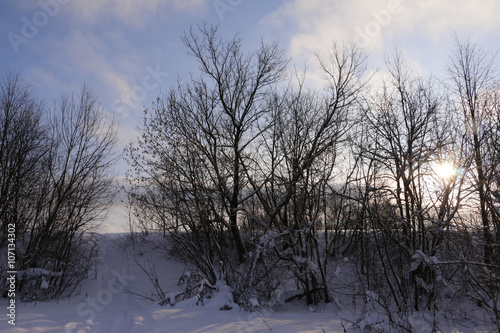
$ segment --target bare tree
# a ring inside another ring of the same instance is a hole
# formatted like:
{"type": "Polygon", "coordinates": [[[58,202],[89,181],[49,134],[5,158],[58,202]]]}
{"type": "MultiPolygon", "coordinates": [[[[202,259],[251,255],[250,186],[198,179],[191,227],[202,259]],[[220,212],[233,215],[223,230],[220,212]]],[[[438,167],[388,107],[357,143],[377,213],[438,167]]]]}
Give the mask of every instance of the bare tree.
{"type": "Polygon", "coordinates": [[[129,147],[128,155],[132,165],[141,177],[138,183],[134,183],[135,177],[130,178],[135,187],[131,197],[136,203],[137,215],[154,221],[154,227],[171,233],[190,261],[204,273],[206,279],[213,283],[219,277],[215,270],[220,261],[230,260],[231,256],[227,246],[235,246],[239,262],[245,262],[248,251],[240,229],[245,203],[255,194],[248,189],[243,166],[247,161],[256,141],[267,129],[271,120],[265,98],[284,77],[287,61],[276,43],[262,43],[256,51],[247,54],[241,50],[241,39],[237,36],[225,42],[219,35],[216,27],[200,26],[197,32],[192,29],[184,36],[183,40],[189,52],[200,64],[199,77],[193,77],[186,82],[181,81],[162,99],[158,99],[151,112],[146,111],[143,135],[137,147],[129,147]]]}
{"type": "Polygon", "coordinates": [[[0,211],[1,230],[0,237],[0,245],[4,243],[6,239],[8,224],[14,224],[17,235],[23,235],[27,230],[35,212],[34,207],[40,176],[43,172],[43,161],[47,158],[50,147],[50,142],[45,130],[42,115],[45,107],[35,96],[28,85],[18,73],[7,72],[0,82],[0,211]]]}
{"type": "Polygon", "coordinates": [[[2,113],[0,117],[2,124],[1,162],[2,204],[1,212],[3,229],[5,223],[16,224],[17,239],[18,267],[20,274],[19,294],[28,301],[42,297],[57,297],[65,292],[70,293],[86,276],[87,271],[95,257],[97,248],[89,232],[95,228],[104,217],[113,197],[112,188],[113,178],[111,167],[115,159],[113,150],[116,140],[115,122],[107,119],[95,96],[86,85],[80,92],[70,97],[63,97],[50,115],[43,117],[42,112],[47,111],[33,96],[29,88],[16,73],[2,82],[2,113]],[[42,295],[36,292],[42,278],[46,278],[50,288],[42,295]]]}
{"type": "Polygon", "coordinates": [[[392,300],[400,311],[408,311],[410,304],[418,311],[424,302],[429,309],[435,300],[435,275],[425,258],[436,255],[443,237],[459,207],[461,199],[460,190],[464,180],[463,175],[455,174],[444,182],[435,175],[435,169],[438,165],[451,159],[460,165],[464,162],[459,150],[453,151],[456,138],[451,130],[453,124],[446,115],[447,107],[445,95],[434,80],[415,75],[399,52],[386,63],[390,76],[370,100],[363,115],[362,123],[364,134],[359,136],[358,142],[363,182],[358,201],[362,203],[371,233],[371,239],[377,255],[371,257],[372,276],[380,280],[371,282],[385,290],[381,285],[386,285],[392,300]],[[457,197],[451,200],[451,192],[457,197]]]}
{"type": "Polygon", "coordinates": [[[492,171],[496,168],[488,163],[493,161],[490,148],[497,145],[494,134],[496,130],[495,118],[496,104],[494,96],[495,89],[498,89],[499,83],[498,70],[494,54],[488,53],[469,41],[459,41],[457,37],[455,48],[448,63],[448,72],[451,82],[452,90],[456,98],[456,108],[461,111],[465,126],[464,131],[467,137],[474,163],[474,173],[476,190],[479,200],[479,207],[485,244],[484,251],[484,262],[490,264],[494,255],[493,248],[495,238],[492,228],[492,220],[496,214],[491,204],[492,171]]]}
{"type": "Polygon", "coordinates": [[[464,263],[467,273],[464,280],[470,290],[469,296],[482,304],[490,313],[499,331],[500,329],[500,309],[499,304],[500,294],[497,277],[500,270],[499,253],[499,239],[498,178],[498,173],[500,162],[498,158],[499,127],[500,123],[498,116],[499,108],[498,91],[500,84],[500,79],[496,54],[482,49],[468,40],[463,41],[456,38],[455,45],[448,62],[448,72],[450,83],[450,90],[453,97],[455,110],[462,116],[462,124],[461,132],[465,140],[466,151],[471,162],[467,172],[470,184],[470,202],[469,207],[472,217],[467,222],[471,234],[477,238],[477,234],[482,235],[482,247],[478,247],[476,243],[468,247],[464,255],[468,258],[464,263]]]}
{"type": "MultiPolygon", "coordinates": [[[[188,83],[179,82],[175,89],[154,104],[152,112],[146,111],[143,135],[139,145],[128,148],[128,156],[135,170],[129,179],[135,187],[130,196],[135,205],[136,213],[142,220],[153,220],[156,227],[169,231],[192,263],[213,283],[218,274],[214,268],[220,260],[230,264],[227,247],[234,245],[238,253],[238,264],[245,263],[248,252],[252,252],[252,261],[246,264],[249,271],[260,269],[270,272],[274,267],[259,267],[260,239],[266,231],[282,233],[276,240],[274,257],[291,269],[302,286],[308,303],[316,303],[319,298],[329,300],[326,284],[326,261],[316,228],[323,224],[328,184],[332,179],[337,147],[347,132],[350,115],[363,88],[364,58],[355,47],[334,45],[328,57],[320,61],[328,81],[327,93],[323,96],[303,88],[303,80],[295,89],[290,86],[279,90],[277,85],[285,78],[286,61],[277,45],[262,43],[257,51],[247,56],[241,52],[241,42],[238,37],[226,42],[218,37],[216,28],[200,27],[201,37],[192,31],[183,39],[189,51],[200,63],[200,77],[192,77],[188,83]],[[281,255],[281,246],[295,251],[296,256],[281,255]],[[246,224],[248,235],[243,235],[240,228],[246,224]],[[299,266],[293,260],[303,258],[299,266]],[[228,244],[227,230],[232,238],[228,244]]],[[[247,289],[262,280],[242,273],[247,289]]],[[[219,273],[223,274],[224,268],[219,266],[219,273]]]]}
{"type": "Polygon", "coordinates": [[[294,275],[302,291],[291,298],[306,296],[307,304],[316,304],[321,300],[329,302],[330,298],[327,283],[327,251],[323,244],[326,236],[320,237],[319,229],[326,224],[326,211],[331,198],[330,183],[336,181],[334,169],[339,167],[336,162],[340,145],[346,138],[352,115],[358,106],[359,99],[364,86],[363,76],[365,68],[363,56],[355,46],[333,44],[328,57],[318,59],[327,79],[326,94],[322,96],[314,91],[307,90],[303,84],[304,77],[299,77],[297,88],[291,87],[280,96],[270,97],[270,107],[273,111],[274,121],[259,150],[258,160],[253,163],[254,167],[246,169],[246,174],[253,189],[257,194],[262,212],[251,215],[257,225],[261,224],[279,235],[273,234],[276,254],[294,275]]]}

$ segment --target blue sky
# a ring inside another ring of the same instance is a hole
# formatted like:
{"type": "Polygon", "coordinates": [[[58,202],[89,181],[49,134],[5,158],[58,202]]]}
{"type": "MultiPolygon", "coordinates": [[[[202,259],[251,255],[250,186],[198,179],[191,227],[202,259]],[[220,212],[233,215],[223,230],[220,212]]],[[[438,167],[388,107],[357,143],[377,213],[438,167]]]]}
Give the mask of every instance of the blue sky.
{"type": "MultiPolygon", "coordinates": [[[[455,34],[464,38],[469,37],[486,49],[500,49],[500,0],[424,0],[420,1],[398,0],[277,0],[260,1],[240,0],[88,0],[0,0],[0,69],[20,70],[39,96],[43,96],[49,104],[63,93],[70,93],[86,82],[100,98],[105,109],[116,114],[120,121],[120,141],[122,147],[136,138],[143,107],[168,89],[178,76],[184,77],[198,68],[193,59],[188,56],[180,38],[192,26],[204,22],[220,25],[220,31],[228,38],[239,32],[243,38],[244,46],[250,50],[257,47],[260,39],[278,40],[297,67],[308,67],[310,85],[321,86],[314,53],[324,54],[333,41],[357,41],[370,56],[370,63],[379,67],[384,54],[389,54],[396,48],[401,49],[419,71],[441,75],[455,34]]],[[[126,167],[123,163],[118,166],[118,172],[123,173],[126,167]]]]}

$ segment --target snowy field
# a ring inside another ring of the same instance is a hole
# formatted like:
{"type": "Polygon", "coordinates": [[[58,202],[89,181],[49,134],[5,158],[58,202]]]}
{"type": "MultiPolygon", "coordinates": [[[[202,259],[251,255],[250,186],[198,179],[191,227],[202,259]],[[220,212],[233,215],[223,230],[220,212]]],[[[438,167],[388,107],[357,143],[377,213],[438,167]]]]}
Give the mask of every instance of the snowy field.
{"type": "MultiPolygon", "coordinates": [[[[365,317],[364,322],[357,321],[351,312],[333,305],[329,305],[314,309],[308,308],[301,302],[289,304],[279,312],[264,308],[257,312],[246,312],[236,307],[228,311],[219,311],[208,305],[202,307],[185,302],[173,307],[167,305],[163,307],[138,295],[152,295],[154,288],[148,277],[131,259],[136,257],[139,262],[151,261],[155,263],[163,288],[171,292],[178,291],[177,283],[184,270],[184,264],[163,258],[146,244],[136,244],[134,249],[123,235],[113,234],[101,235],[102,263],[98,268],[97,273],[93,272],[72,297],[57,301],[17,304],[15,327],[7,323],[8,317],[4,316],[0,323],[0,332],[6,333],[57,332],[73,333],[82,332],[108,332],[112,333],[133,332],[299,332],[380,332],[371,328],[369,320],[375,323],[382,318],[374,314],[365,317]]],[[[484,326],[476,320],[453,325],[440,323],[440,332],[466,333],[493,332],[493,328],[484,326]]],[[[412,321],[415,332],[432,332],[428,322],[421,317],[413,317],[412,321]]],[[[7,300],[2,298],[2,309],[6,313],[7,300]]]]}

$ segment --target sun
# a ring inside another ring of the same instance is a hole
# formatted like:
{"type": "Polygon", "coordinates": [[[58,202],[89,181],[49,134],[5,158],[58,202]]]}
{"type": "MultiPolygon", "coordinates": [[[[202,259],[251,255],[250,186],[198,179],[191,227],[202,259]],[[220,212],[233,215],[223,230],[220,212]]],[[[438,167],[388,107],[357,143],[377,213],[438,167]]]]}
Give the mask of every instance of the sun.
{"type": "Polygon", "coordinates": [[[438,177],[443,178],[441,179],[447,180],[449,179],[456,174],[454,166],[451,163],[447,162],[443,162],[435,167],[434,170],[438,177]]]}

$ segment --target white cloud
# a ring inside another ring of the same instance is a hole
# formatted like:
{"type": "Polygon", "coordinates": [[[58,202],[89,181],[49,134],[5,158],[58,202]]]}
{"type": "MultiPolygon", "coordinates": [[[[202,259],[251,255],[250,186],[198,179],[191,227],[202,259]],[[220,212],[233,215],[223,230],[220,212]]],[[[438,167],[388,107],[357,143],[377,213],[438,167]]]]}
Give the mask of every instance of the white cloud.
{"type": "Polygon", "coordinates": [[[356,41],[369,52],[380,51],[389,43],[397,38],[403,38],[408,35],[421,35],[436,43],[444,34],[449,35],[455,31],[460,34],[464,33],[474,37],[483,33],[498,30],[500,26],[500,21],[497,14],[500,10],[500,2],[496,0],[481,0],[472,2],[468,0],[443,0],[439,1],[431,0],[414,1],[404,0],[374,0],[370,1],[358,0],[292,0],[282,6],[267,18],[265,23],[274,27],[294,27],[289,47],[292,57],[300,59],[307,58],[312,50],[321,51],[330,45],[332,40],[343,41],[356,41]]]}
{"type": "Polygon", "coordinates": [[[426,28],[428,34],[445,33],[451,28],[458,30],[472,30],[478,33],[483,33],[500,28],[500,20],[498,20],[498,13],[500,10],[500,3],[496,0],[481,0],[477,1],[459,0],[442,0],[440,1],[427,0],[418,2],[410,2],[405,5],[405,21],[420,23],[426,28]]]}

